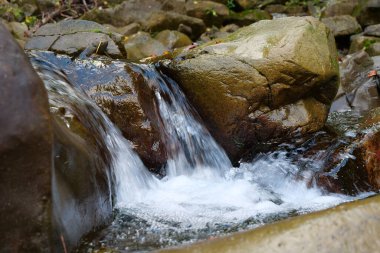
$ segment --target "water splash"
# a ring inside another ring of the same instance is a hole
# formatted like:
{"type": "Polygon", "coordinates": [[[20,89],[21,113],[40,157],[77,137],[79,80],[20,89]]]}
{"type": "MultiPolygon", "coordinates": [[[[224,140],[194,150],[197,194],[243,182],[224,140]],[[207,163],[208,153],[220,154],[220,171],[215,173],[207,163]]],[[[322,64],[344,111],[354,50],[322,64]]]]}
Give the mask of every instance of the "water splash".
{"type": "Polygon", "coordinates": [[[168,150],[167,176],[160,181],[148,172],[138,157],[132,150],[128,141],[123,138],[120,132],[91,100],[80,90],[71,86],[63,74],[56,70],[54,66],[43,67],[47,64],[35,57],[33,62],[44,82],[49,93],[49,98],[53,109],[66,101],[63,97],[75,104],[81,114],[92,118],[92,127],[96,127],[101,134],[112,157],[111,169],[118,209],[116,218],[112,225],[98,234],[94,241],[84,242],[79,250],[90,251],[104,246],[126,252],[138,250],[147,250],[194,241],[259,226],[263,224],[298,214],[326,208],[354,198],[335,194],[326,194],[316,187],[307,187],[306,182],[321,164],[314,161],[303,161],[307,166],[302,168],[288,156],[287,152],[282,151],[261,155],[254,162],[241,164],[239,168],[233,168],[225,153],[218,145],[200,122],[199,117],[189,104],[177,84],[167,77],[156,71],[153,66],[134,66],[135,70],[141,73],[154,90],[156,98],[157,115],[160,120],[162,135],[168,150]]]}

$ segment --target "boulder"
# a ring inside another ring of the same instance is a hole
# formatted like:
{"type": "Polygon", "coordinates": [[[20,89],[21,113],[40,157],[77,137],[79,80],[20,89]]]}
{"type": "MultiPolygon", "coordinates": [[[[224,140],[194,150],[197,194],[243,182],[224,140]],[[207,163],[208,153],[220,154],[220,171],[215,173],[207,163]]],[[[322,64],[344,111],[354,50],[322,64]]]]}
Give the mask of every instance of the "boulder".
{"type": "Polygon", "coordinates": [[[258,9],[254,9],[250,10],[246,10],[238,13],[236,12],[231,12],[230,16],[228,18],[228,22],[236,24],[240,26],[246,26],[261,20],[272,19],[272,17],[267,11],[258,9]]]}
{"type": "Polygon", "coordinates": [[[236,1],[238,5],[245,9],[250,9],[254,7],[258,7],[256,6],[262,1],[254,0],[238,0],[236,1]]]}
{"type": "Polygon", "coordinates": [[[197,38],[205,31],[206,27],[203,21],[200,19],[172,12],[157,11],[157,12],[152,13],[152,15],[144,22],[143,26],[146,31],[157,32],[167,29],[172,30],[176,30],[181,26],[179,25],[184,25],[190,27],[192,31],[191,39],[195,40],[197,38]]]}
{"type": "Polygon", "coordinates": [[[165,148],[161,140],[159,130],[154,111],[154,94],[140,74],[133,70],[132,65],[124,62],[115,60],[111,61],[108,57],[92,56],[89,58],[72,60],[70,57],[62,55],[56,55],[50,52],[38,52],[39,57],[43,57],[44,61],[49,62],[64,70],[71,83],[78,88],[85,91],[119,129],[126,138],[131,141],[133,147],[147,167],[156,173],[163,166],[166,161],[166,153],[165,148]]]}
{"type": "Polygon", "coordinates": [[[349,49],[349,53],[352,54],[359,51],[364,50],[371,56],[375,56],[377,55],[376,50],[376,46],[377,48],[380,43],[380,37],[367,36],[363,36],[363,34],[357,34],[359,35],[352,36],[351,39],[351,44],[349,49]]]}
{"type": "Polygon", "coordinates": [[[49,113],[48,98],[42,82],[34,71],[23,51],[12,38],[11,34],[0,23],[0,76],[1,80],[0,89],[0,103],[3,108],[0,113],[0,122],[1,126],[0,137],[0,199],[1,203],[0,212],[0,252],[52,252],[51,237],[51,217],[52,213],[51,204],[52,200],[51,193],[52,143],[53,139],[51,121],[49,113]]]}
{"type": "Polygon", "coordinates": [[[220,26],[222,25],[224,20],[229,14],[229,10],[224,4],[218,3],[211,1],[195,1],[191,0],[186,2],[186,14],[189,16],[195,17],[203,20],[207,26],[213,26],[211,25],[220,26]]]}
{"type": "Polygon", "coordinates": [[[122,27],[134,23],[140,24],[143,30],[149,32],[158,32],[166,29],[173,30],[177,30],[181,24],[192,28],[193,39],[197,38],[205,29],[205,24],[201,19],[190,17],[185,15],[185,2],[182,0],[169,1],[159,0],[128,0],[121,3],[121,4],[111,8],[101,9],[94,9],[84,14],[81,18],[87,20],[91,20],[103,24],[110,24],[117,27],[122,27]]]}
{"type": "Polygon", "coordinates": [[[22,48],[24,48],[26,40],[29,38],[27,38],[28,26],[27,28],[26,24],[17,22],[9,22],[3,21],[3,23],[7,29],[8,29],[19,44],[22,48]]]}
{"type": "Polygon", "coordinates": [[[117,44],[120,43],[120,36],[113,34],[107,29],[101,25],[94,22],[81,20],[66,20],[68,21],[63,21],[53,24],[47,24],[38,29],[31,39],[26,42],[25,49],[28,50],[48,50],[73,56],[77,56],[86,50],[100,54],[105,54],[115,58],[121,58],[123,55],[117,44]]]}
{"type": "Polygon", "coordinates": [[[278,138],[282,139],[299,134],[316,131],[324,125],[330,105],[338,89],[338,77],[339,73],[336,50],[333,36],[325,26],[314,18],[309,17],[301,18],[292,17],[267,21],[261,21],[249,26],[240,29],[226,38],[215,40],[185,52],[170,62],[165,60],[161,65],[162,70],[177,81],[191,102],[200,114],[210,131],[216,139],[224,148],[233,160],[239,159],[240,155],[255,145],[278,138]]]}
{"type": "Polygon", "coordinates": [[[162,55],[166,51],[170,49],[165,46],[158,40],[152,38],[149,33],[143,32],[139,32],[129,37],[126,37],[123,44],[124,48],[127,53],[127,58],[131,60],[139,60],[147,57],[158,56],[162,55]]]}
{"type": "Polygon", "coordinates": [[[186,35],[180,32],[176,31],[165,30],[160,32],[155,36],[155,39],[161,42],[166,48],[171,49],[178,48],[186,46],[193,44],[192,43],[191,39],[186,35]]]}
{"type": "Polygon", "coordinates": [[[353,15],[355,11],[356,11],[360,10],[358,9],[361,0],[328,0],[323,15],[325,17],[331,17],[343,15],[353,15]]]}
{"type": "Polygon", "coordinates": [[[380,222],[378,212],[380,205],[380,196],[373,197],[344,204],[322,211],[300,216],[271,224],[249,231],[241,233],[236,233],[226,237],[209,240],[180,248],[169,249],[158,251],[162,253],[188,253],[203,252],[214,253],[233,252],[240,253],[253,252],[258,253],[271,252],[318,252],[322,253],[359,252],[376,252],[378,249],[378,233],[380,233],[380,222]]]}
{"type": "Polygon", "coordinates": [[[380,24],[376,24],[378,25],[373,25],[366,27],[363,34],[367,36],[371,36],[380,37],[380,24]]]}
{"type": "Polygon", "coordinates": [[[343,15],[350,15],[357,18],[358,21],[363,27],[371,25],[380,24],[380,17],[378,14],[380,9],[380,5],[379,1],[375,0],[371,1],[365,0],[329,0],[327,3],[325,8],[322,14],[323,17],[331,17],[343,15]]]}
{"type": "Polygon", "coordinates": [[[53,211],[52,218],[54,222],[54,229],[52,235],[58,243],[55,247],[55,252],[64,252],[63,247],[70,251],[77,246],[82,236],[87,234],[97,228],[107,225],[111,222],[113,205],[110,181],[111,161],[111,154],[107,146],[104,122],[101,121],[101,117],[89,100],[80,90],[75,90],[69,82],[60,74],[58,69],[53,68],[48,65],[46,59],[37,57],[33,55],[32,60],[36,69],[44,82],[49,96],[49,102],[52,118],[54,138],[53,153],[53,162],[51,184],[53,198],[51,203],[53,211]]]}
{"type": "Polygon", "coordinates": [[[118,33],[125,36],[129,36],[134,34],[141,30],[141,25],[137,23],[131,23],[131,24],[121,27],[117,27],[107,24],[104,25],[104,27],[105,27],[111,31],[115,33],[118,33]]]}
{"type": "Polygon", "coordinates": [[[322,21],[332,32],[336,37],[339,36],[345,36],[355,34],[361,32],[361,27],[355,18],[351,16],[347,15],[343,15],[341,16],[337,16],[325,18],[322,19],[322,21]]]}
{"type": "Polygon", "coordinates": [[[368,78],[369,71],[380,68],[380,57],[371,57],[364,51],[360,51],[346,56],[343,60],[340,67],[341,71],[341,83],[338,94],[332,104],[331,111],[342,111],[346,110],[367,111],[380,106],[379,95],[375,84],[372,79],[368,78]]]}

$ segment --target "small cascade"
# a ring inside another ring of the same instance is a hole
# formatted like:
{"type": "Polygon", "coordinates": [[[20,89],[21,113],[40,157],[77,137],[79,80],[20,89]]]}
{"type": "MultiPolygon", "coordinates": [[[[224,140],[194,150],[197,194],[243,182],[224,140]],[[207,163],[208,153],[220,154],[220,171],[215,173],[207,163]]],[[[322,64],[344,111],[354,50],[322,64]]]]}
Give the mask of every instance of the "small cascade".
{"type": "Polygon", "coordinates": [[[32,64],[43,81],[48,92],[49,102],[51,110],[59,110],[60,107],[73,108],[72,114],[86,122],[88,127],[96,130],[102,138],[111,157],[110,162],[110,170],[111,174],[109,175],[110,185],[112,180],[115,193],[118,202],[125,202],[140,199],[144,191],[148,189],[158,181],[153,175],[149,173],[138,156],[132,149],[129,142],[123,137],[121,133],[95,103],[81,90],[72,86],[62,73],[53,65],[36,56],[32,58],[32,64]]]}
{"type": "Polygon", "coordinates": [[[321,164],[308,158],[302,161],[303,166],[291,159],[291,152],[282,150],[258,156],[254,161],[241,164],[239,168],[233,168],[225,152],[215,141],[201,122],[200,118],[188,102],[184,94],[176,83],[150,65],[132,65],[134,71],[139,72],[154,92],[156,113],[169,158],[166,167],[166,176],[160,180],[149,173],[129,143],[95,103],[82,91],[69,83],[63,73],[37,56],[31,56],[34,66],[46,85],[52,110],[59,110],[60,105],[68,103],[75,108],[76,117],[85,117],[89,127],[97,129],[102,137],[111,158],[109,181],[113,186],[117,202],[117,215],[112,225],[99,233],[95,239],[83,242],[79,252],[87,251],[89,247],[97,249],[106,247],[124,252],[150,250],[181,243],[186,243],[255,227],[288,217],[329,207],[355,198],[342,195],[324,193],[316,187],[308,187],[306,183],[321,164]]]}
{"type": "Polygon", "coordinates": [[[222,175],[232,166],[225,152],[216,142],[205,127],[200,122],[200,118],[188,102],[185,96],[177,84],[171,79],[163,74],[158,72],[153,65],[135,65],[135,70],[140,72],[149,85],[154,91],[156,99],[155,102],[158,109],[157,113],[160,120],[162,138],[165,142],[169,158],[166,169],[167,176],[172,177],[182,175],[190,175],[194,170],[199,171],[209,170],[213,176],[222,175]]]}

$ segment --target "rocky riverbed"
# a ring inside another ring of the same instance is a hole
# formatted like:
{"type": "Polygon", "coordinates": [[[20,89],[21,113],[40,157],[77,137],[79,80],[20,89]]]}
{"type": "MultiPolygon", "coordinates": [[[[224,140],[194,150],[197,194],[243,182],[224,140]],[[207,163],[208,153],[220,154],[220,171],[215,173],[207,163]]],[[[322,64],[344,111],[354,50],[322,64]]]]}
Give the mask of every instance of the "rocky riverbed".
{"type": "MultiPolygon", "coordinates": [[[[117,240],[123,226],[134,226],[137,218],[162,223],[161,216],[142,216],[141,205],[148,211],[173,192],[173,187],[179,182],[191,190],[192,182],[181,178],[194,179],[202,190],[202,183],[224,188],[202,173],[204,182],[195,177],[201,167],[226,179],[233,174],[229,187],[234,187],[241,196],[249,195],[253,186],[263,193],[250,207],[258,212],[249,215],[244,211],[234,220],[256,220],[245,225],[235,225],[222,215],[230,227],[221,229],[223,234],[256,227],[258,223],[266,223],[320,209],[323,205],[310,207],[313,196],[318,200],[338,196],[335,202],[328,202],[325,207],[374,194],[380,189],[379,99],[380,87],[380,1],[343,0],[329,1],[184,0],[40,1],[0,0],[0,100],[3,108],[0,112],[0,198],[3,204],[0,210],[0,252],[63,252],[91,250],[95,252],[118,250],[123,253],[123,243],[128,243],[131,250],[155,249],[172,245],[170,236],[136,246],[130,238],[117,240]],[[283,182],[291,181],[315,192],[301,204],[288,199],[282,184],[274,186],[276,172],[283,182]],[[134,185],[143,187],[146,181],[147,192],[155,199],[143,197],[119,216],[121,190],[130,199],[131,191],[144,195],[134,185]],[[279,218],[258,218],[263,202],[280,211],[279,218]],[[109,227],[115,217],[128,217],[132,213],[134,218],[109,227]],[[252,184],[241,190],[236,180],[246,179],[247,173],[251,176],[243,185],[252,184]],[[265,165],[268,173],[261,172],[258,167],[265,156],[265,165]],[[277,170],[275,164],[285,162],[284,169],[277,170]],[[121,174],[121,167],[133,174],[121,174]]],[[[228,251],[235,248],[238,240],[242,251],[298,251],[300,245],[295,243],[302,233],[307,238],[309,252],[338,252],[342,245],[350,252],[366,251],[361,245],[377,245],[376,235],[361,226],[357,231],[352,228],[364,217],[376,220],[380,215],[376,211],[378,196],[325,211],[274,224],[249,232],[184,249],[188,251],[228,251]],[[309,230],[307,223],[326,227],[323,232],[317,229],[309,230]],[[358,219],[344,219],[343,211],[353,213],[358,219]]],[[[210,230],[187,230],[202,235],[180,239],[181,233],[175,232],[179,244],[219,235],[219,221],[208,225],[210,230]]],[[[208,199],[205,208],[209,220],[214,214],[209,210],[220,208],[229,214],[231,206],[208,199]],[[208,201],[216,205],[212,207],[207,206],[208,201]]],[[[183,203],[177,199],[172,203],[199,210],[193,199],[183,203]]],[[[186,223],[175,215],[176,224],[180,227],[186,223]]],[[[376,227],[376,222],[366,222],[369,228],[376,227]]],[[[248,210],[246,206],[237,204],[239,210],[248,210]]],[[[183,195],[194,196],[184,188],[183,195]]],[[[171,210],[163,208],[161,215],[171,210]]]]}

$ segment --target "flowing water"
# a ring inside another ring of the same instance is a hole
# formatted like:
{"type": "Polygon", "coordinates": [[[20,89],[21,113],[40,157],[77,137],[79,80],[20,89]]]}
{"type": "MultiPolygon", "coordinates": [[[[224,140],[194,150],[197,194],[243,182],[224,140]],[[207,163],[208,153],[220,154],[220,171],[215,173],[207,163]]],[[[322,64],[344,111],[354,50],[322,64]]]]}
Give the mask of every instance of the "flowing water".
{"type": "Polygon", "coordinates": [[[149,173],[128,142],[96,105],[80,90],[71,86],[64,78],[57,79],[48,68],[41,68],[42,63],[35,60],[34,65],[43,79],[48,90],[51,104],[61,96],[68,97],[77,104],[86,105],[87,114],[91,115],[98,124],[101,132],[112,158],[111,171],[116,200],[115,219],[112,225],[84,241],[79,249],[80,252],[90,252],[103,247],[123,252],[152,250],[182,243],[190,243],[198,240],[255,227],[284,218],[329,207],[354,198],[349,196],[326,193],[314,186],[307,185],[315,171],[320,170],[323,164],[311,158],[305,158],[302,164],[295,160],[289,154],[300,150],[287,151],[288,147],[275,152],[258,155],[253,161],[240,164],[239,168],[234,168],[223,150],[215,141],[201,122],[200,118],[188,102],[176,83],[150,65],[135,65],[134,70],[140,72],[155,92],[155,101],[162,131],[162,138],[168,148],[168,161],[166,167],[166,177],[159,179],[149,173]]]}

